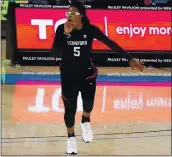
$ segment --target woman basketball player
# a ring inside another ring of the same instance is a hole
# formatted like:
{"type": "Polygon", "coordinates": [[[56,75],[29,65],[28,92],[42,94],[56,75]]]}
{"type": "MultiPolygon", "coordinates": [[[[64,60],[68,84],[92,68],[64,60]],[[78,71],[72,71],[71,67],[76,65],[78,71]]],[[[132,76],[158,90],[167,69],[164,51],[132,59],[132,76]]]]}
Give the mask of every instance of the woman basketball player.
{"type": "Polygon", "coordinates": [[[60,68],[61,75],[62,93],[62,97],[64,104],[65,110],[64,119],[67,129],[68,136],[66,154],[77,154],[77,148],[75,135],[74,128],[75,120],[75,116],[77,108],[77,97],[80,90],[83,102],[83,113],[81,122],[82,136],[84,142],[88,143],[93,140],[93,134],[91,129],[90,120],[90,115],[92,111],[93,107],[96,88],[97,69],[91,59],[92,55],[91,51],[92,45],[94,38],[98,39],[105,44],[114,51],[121,54],[129,60],[130,65],[132,69],[136,68],[143,72],[144,67],[142,63],[139,62],[132,58],[129,54],[125,52],[115,43],[106,36],[95,26],[91,25],[86,15],[85,7],[78,2],[76,2],[70,5],[69,11],[66,14],[67,18],[67,22],[58,26],[52,50],[52,55],[57,57],[58,52],[62,52],[62,64],[60,68]]]}

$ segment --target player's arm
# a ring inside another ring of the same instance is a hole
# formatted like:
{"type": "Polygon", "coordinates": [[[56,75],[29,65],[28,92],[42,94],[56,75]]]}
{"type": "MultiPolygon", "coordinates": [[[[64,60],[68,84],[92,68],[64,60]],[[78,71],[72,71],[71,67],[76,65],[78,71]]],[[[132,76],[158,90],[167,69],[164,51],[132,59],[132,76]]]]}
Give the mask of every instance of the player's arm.
{"type": "Polygon", "coordinates": [[[116,43],[110,39],[103,33],[102,33],[98,27],[94,26],[92,26],[92,30],[94,34],[94,38],[98,39],[100,41],[106,45],[111,49],[116,52],[122,55],[128,59],[130,61],[132,58],[132,56],[126,52],[116,43]]]}
{"type": "Polygon", "coordinates": [[[51,56],[54,57],[61,57],[62,55],[62,54],[64,47],[64,39],[65,41],[63,31],[63,27],[61,24],[57,29],[56,31],[54,40],[51,52],[51,56]]]}

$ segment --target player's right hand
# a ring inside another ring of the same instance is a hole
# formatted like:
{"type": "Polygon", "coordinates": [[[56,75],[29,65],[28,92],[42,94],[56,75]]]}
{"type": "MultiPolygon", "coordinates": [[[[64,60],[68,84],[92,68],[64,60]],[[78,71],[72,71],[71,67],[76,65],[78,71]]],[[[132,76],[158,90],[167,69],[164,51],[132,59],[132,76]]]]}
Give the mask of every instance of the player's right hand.
{"type": "Polygon", "coordinates": [[[64,33],[66,34],[70,34],[73,30],[75,28],[75,24],[69,21],[67,21],[64,25],[64,33]]]}

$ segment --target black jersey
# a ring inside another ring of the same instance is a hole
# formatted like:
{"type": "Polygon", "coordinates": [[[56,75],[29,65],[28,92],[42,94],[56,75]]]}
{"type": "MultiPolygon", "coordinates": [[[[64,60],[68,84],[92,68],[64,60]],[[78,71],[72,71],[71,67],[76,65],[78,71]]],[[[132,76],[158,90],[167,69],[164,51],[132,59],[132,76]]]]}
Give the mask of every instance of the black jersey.
{"type": "Polygon", "coordinates": [[[97,39],[105,44],[114,51],[121,54],[122,55],[130,60],[132,57],[127,53],[120,48],[116,43],[111,40],[99,30],[99,28],[93,25],[90,25],[89,27],[78,30],[74,29],[71,33],[72,34],[66,35],[64,33],[64,24],[61,24],[57,29],[53,46],[52,52],[54,57],[62,57],[62,63],[65,67],[69,67],[71,69],[69,70],[81,68],[80,69],[82,70],[82,68],[87,67],[93,61],[91,60],[92,54],[92,46],[94,38],[97,39]]]}

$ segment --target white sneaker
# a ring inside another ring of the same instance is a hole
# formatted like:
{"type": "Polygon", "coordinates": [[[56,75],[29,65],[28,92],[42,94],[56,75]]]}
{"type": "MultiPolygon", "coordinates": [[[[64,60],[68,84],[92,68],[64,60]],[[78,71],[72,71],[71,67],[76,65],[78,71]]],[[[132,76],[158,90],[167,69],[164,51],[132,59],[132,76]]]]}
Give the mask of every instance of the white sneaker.
{"type": "Polygon", "coordinates": [[[81,123],[82,135],[83,141],[86,143],[90,143],[93,139],[93,134],[91,128],[90,122],[86,122],[82,123],[81,121],[80,125],[81,123]]]}
{"type": "Polygon", "coordinates": [[[68,138],[67,142],[67,146],[66,153],[69,154],[77,154],[77,148],[76,141],[76,137],[72,137],[68,138]]]}

